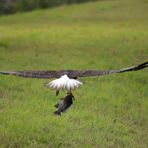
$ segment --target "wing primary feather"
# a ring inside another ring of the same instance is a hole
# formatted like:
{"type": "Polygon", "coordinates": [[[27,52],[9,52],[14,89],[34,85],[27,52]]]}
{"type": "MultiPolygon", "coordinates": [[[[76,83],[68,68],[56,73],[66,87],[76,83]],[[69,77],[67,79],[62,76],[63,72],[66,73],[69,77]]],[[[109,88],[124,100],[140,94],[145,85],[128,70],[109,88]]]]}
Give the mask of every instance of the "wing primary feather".
{"type": "Polygon", "coordinates": [[[140,64],[136,66],[133,66],[128,68],[124,68],[119,71],[120,73],[125,72],[131,71],[135,71],[148,67],[148,62],[146,62],[141,64],[140,64]]]}

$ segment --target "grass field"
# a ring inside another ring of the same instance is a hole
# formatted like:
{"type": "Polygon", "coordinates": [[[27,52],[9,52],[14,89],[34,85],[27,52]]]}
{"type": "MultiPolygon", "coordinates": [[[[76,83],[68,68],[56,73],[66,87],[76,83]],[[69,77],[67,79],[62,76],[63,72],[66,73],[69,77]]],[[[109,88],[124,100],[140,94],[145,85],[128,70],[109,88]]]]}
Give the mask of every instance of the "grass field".
{"type": "MultiPolygon", "coordinates": [[[[12,148],[45,148],[49,147],[56,148],[133,148],[148,148],[148,69],[135,72],[99,77],[91,77],[78,79],[84,83],[82,88],[74,92],[76,100],[71,108],[60,117],[54,116],[53,111],[55,110],[54,105],[64,95],[63,91],[57,98],[55,92],[43,87],[43,83],[51,80],[39,79],[26,79],[13,76],[6,76],[0,75],[0,147],[3,148],[7,147],[12,148]]],[[[148,60],[148,4],[147,0],[107,0],[105,1],[88,3],[79,5],[63,6],[48,10],[38,10],[27,13],[18,13],[14,15],[0,17],[0,70],[37,70],[50,69],[54,70],[65,69],[116,69],[135,65],[144,62],[148,60]]]]}

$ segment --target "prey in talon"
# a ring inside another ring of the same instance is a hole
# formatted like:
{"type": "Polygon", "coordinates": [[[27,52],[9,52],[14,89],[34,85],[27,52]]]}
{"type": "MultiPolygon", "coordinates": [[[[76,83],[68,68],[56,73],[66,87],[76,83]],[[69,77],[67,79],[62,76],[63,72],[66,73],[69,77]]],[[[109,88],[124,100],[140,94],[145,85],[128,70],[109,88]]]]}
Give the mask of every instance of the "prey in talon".
{"type": "Polygon", "coordinates": [[[66,96],[63,98],[61,98],[60,102],[55,105],[55,106],[57,109],[54,113],[54,114],[59,115],[61,115],[61,113],[66,111],[73,103],[73,101],[74,97],[72,93],[68,93],[67,96],[66,96]]]}

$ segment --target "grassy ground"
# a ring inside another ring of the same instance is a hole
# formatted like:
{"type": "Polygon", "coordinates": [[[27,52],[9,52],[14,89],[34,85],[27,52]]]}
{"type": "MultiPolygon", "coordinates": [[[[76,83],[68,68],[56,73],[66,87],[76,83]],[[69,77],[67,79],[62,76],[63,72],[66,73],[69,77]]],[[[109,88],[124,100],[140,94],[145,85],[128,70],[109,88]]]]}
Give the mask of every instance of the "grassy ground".
{"type": "MultiPolygon", "coordinates": [[[[91,78],[83,78],[79,79],[85,84],[82,88],[74,92],[76,100],[73,106],[65,113],[60,117],[54,116],[52,112],[55,110],[53,106],[64,93],[61,93],[59,97],[55,97],[55,92],[43,87],[43,83],[51,80],[35,79],[25,79],[12,76],[0,76],[0,147],[6,147],[15,148],[13,147],[40,148],[48,147],[57,148],[115,148],[148,148],[148,109],[148,80],[147,69],[136,72],[91,78]]],[[[0,17],[0,70],[59,69],[116,69],[134,65],[148,60],[148,2],[145,0],[109,0],[107,1],[97,2],[78,5],[64,6],[48,10],[40,10],[29,13],[20,13],[10,16],[4,16],[0,17]]]]}

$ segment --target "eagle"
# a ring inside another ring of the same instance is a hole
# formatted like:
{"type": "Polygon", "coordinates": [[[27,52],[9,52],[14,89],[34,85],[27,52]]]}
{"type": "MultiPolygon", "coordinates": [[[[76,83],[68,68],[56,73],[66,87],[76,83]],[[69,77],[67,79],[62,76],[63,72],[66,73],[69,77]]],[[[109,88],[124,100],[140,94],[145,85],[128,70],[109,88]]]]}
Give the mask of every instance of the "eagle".
{"type": "Polygon", "coordinates": [[[144,62],[144,63],[134,66],[126,68],[111,70],[33,70],[15,71],[0,71],[0,74],[7,75],[11,75],[28,78],[47,78],[45,79],[53,78],[57,78],[46,84],[44,85],[51,89],[56,90],[56,95],[58,95],[61,90],[66,90],[67,92],[67,93],[66,97],[62,98],[61,99],[59,103],[54,106],[57,108],[57,111],[53,112],[58,115],[59,115],[72,105],[73,103],[74,95],[73,97],[72,91],[78,88],[84,84],[76,79],[80,78],[79,77],[99,76],[107,75],[111,74],[128,72],[140,70],[145,68],[148,67],[148,62],[144,62]]]}

